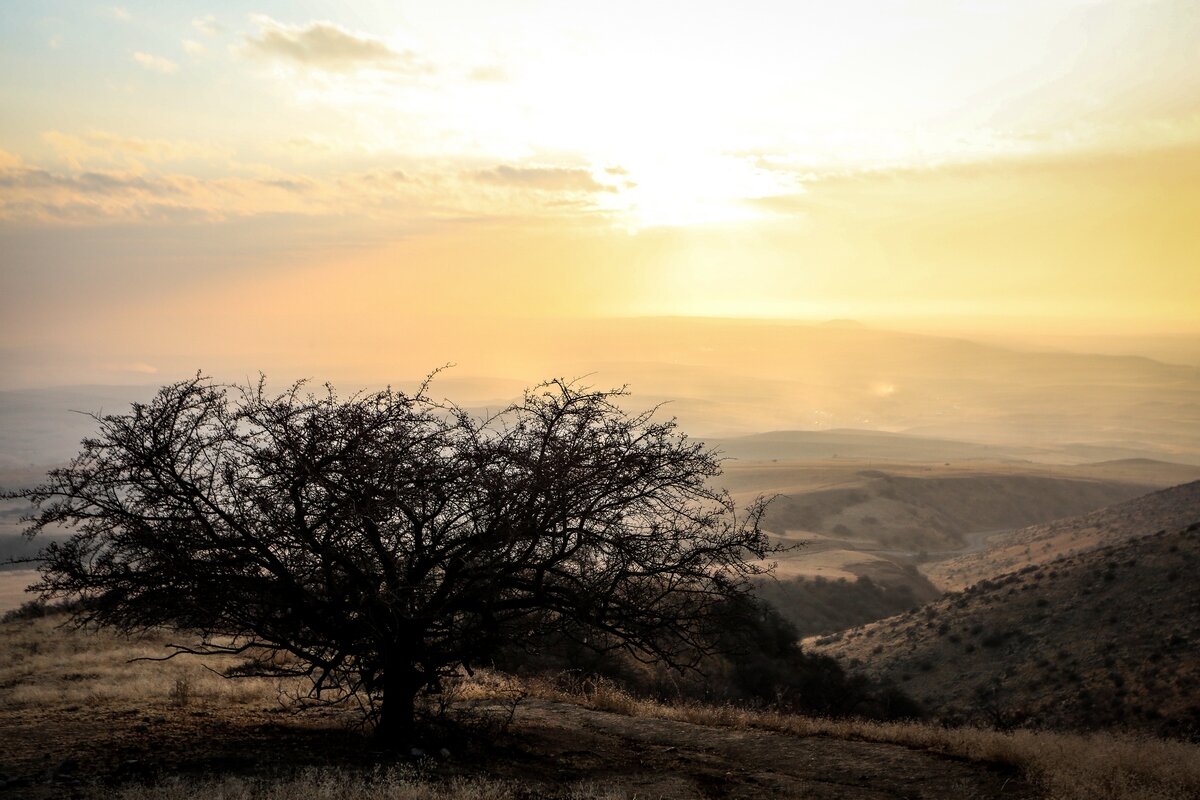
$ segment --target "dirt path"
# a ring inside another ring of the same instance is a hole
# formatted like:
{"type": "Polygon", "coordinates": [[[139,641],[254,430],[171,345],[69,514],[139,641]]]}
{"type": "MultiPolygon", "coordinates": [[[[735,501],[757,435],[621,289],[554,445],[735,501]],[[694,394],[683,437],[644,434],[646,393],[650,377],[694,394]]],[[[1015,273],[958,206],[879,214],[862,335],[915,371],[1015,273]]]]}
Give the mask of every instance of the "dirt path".
{"type": "Polygon", "coordinates": [[[1009,771],[898,746],[815,737],[801,737],[760,731],[714,728],[680,722],[630,717],[558,703],[529,701],[521,708],[511,734],[524,751],[540,754],[535,764],[515,753],[510,762],[513,774],[528,777],[532,769],[557,782],[591,780],[618,790],[620,796],[646,798],[841,798],[871,800],[890,798],[1036,798],[1032,788],[1009,771]]]}

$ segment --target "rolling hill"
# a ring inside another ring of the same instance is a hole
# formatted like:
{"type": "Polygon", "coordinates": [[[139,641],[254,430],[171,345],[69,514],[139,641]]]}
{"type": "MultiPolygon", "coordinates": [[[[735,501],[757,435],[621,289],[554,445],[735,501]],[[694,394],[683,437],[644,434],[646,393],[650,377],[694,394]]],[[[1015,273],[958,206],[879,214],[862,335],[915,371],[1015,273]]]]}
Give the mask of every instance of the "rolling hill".
{"type": "Polygon", "coordinates": [[[971,475],[914,477],[877,470],[862,470],[857,484],[779,497],[768,512],[766,526],[778,530],[808,530],[874,541],[887,548],[911,550],[950,550],[966,546],[968,533],[1017,528],[1061,517],[1072,516],[1146,493],[1149,487],[1119,482],[1025,474],[979,472],[971,475]]]}
{"type": "Polygon", "coordinates": [[[924,565],[923,570],[936,585],[946,590],[958,590],[984,579],[1048,561],[1054,558],[1121,543],[1160,531],[1184,527],[1200,519],[1200,480],[1147,494],[1131,501],[1102,508],[1082,516],[1059,520],[989,537],[983,549],[940,562],[924,565]]]}
{"type": "Polygon", "coordinates": [[[996,571],[995,551],[977,554],[980,563],[992,563],[992,575],[915,610],[836,634],[807,640],[806,645],[876,678],[892,681],[945,721],[1066,728],[1123,728],[1194,738],[1200,729],[1200,590],[1193,578],[1200,564],[1200,484],[1188,484],[1078,518],[1019,532],[1017,540],[1077,543],[1076,553],[1052,551],[1011,571],[996,571]]]}

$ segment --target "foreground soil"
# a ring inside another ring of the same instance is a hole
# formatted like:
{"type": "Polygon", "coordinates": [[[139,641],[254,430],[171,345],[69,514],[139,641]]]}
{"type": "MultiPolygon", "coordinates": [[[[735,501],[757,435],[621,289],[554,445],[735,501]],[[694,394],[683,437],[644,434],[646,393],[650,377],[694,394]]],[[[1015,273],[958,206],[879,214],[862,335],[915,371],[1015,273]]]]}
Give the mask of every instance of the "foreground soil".
{"type": "Polygon", "coordinates": [[[584,779],[619,787],[626,796],[673,798],[713,797],[726,798],[777,797],[832,798],[985,798],[1032,797],[1036,795],[1009,770],[995,769],[904,747],[819,737],[802,737],[761,731],[720,729],[674,721],[629,717],[562,704],[535,701],[522,711],[514,731],[514,750],[493,769],[544,769],[550,764],[559,783],[584,779]]]}
{"type": "MultiPolygon", "coordinates": [[[[497,724],[508,712],[485,702],[465,705],[455,723],[442,726],[428,747],[436,758],[426,760],[425,771],[433,782],[457,776],[484,776],[513,782],[530,797],[577,797],[580,784],[602,790],[604,797],[673,798],[805,797],[810,798],[1007,798],[1036,796],[1013,772],[900,746],[743,730],[732,730],[656,719],[636,718],[543,700],[525,700],[504,733],[497,724]]],[[[75,708],[0,710],[0,796],[28,798],[91,797],[123,784],[151,782],[167,776],[262,775],[286,774],[302,767],[323,766],[370,770],[374,766],[412,760],[376,750],[368,739],[347,727],[348,717],[336,713],[294,714],[256,709],[190,709],[154,704],[137,707],[75,708]]]]}

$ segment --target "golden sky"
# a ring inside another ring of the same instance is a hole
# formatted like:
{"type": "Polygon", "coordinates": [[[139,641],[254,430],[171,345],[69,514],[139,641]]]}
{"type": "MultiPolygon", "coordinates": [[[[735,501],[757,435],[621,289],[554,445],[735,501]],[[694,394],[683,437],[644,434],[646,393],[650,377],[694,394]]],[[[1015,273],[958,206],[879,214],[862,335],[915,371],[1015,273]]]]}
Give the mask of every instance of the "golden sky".
{"type": "Polygon", "coordinates": [[[883,0],[836,2],[426,2],[8,3],[0,14],[0,257],[3,385],[141,380],[218,365],[227,370],[335,371],[373,381],[454,360],[476,375],[505,370],[503,334],[539,320],[679,316],[862,320],[904,326],[1055,333],[1200,334],[1200,5],[1189,0],[1018,0],[1002,3],[883,0]]]}

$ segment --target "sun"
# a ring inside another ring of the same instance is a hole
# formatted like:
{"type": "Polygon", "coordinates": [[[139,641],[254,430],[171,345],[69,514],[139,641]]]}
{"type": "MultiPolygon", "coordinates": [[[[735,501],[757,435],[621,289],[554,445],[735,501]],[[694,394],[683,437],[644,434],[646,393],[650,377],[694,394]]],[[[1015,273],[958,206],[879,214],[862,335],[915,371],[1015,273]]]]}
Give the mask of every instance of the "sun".
{"type": "Polygon", "coordinates": [[[600,201],[607,210],[617,212],[631,230],[660,227],[677,227],[745,222],[768,218],[772,215],[754,201],[761,198],[796,192],[795,187],[755,166],[748,159],[719,155],[657,151],[628,154],[621,158],[623,180],[618,191],[600,201]]]}

